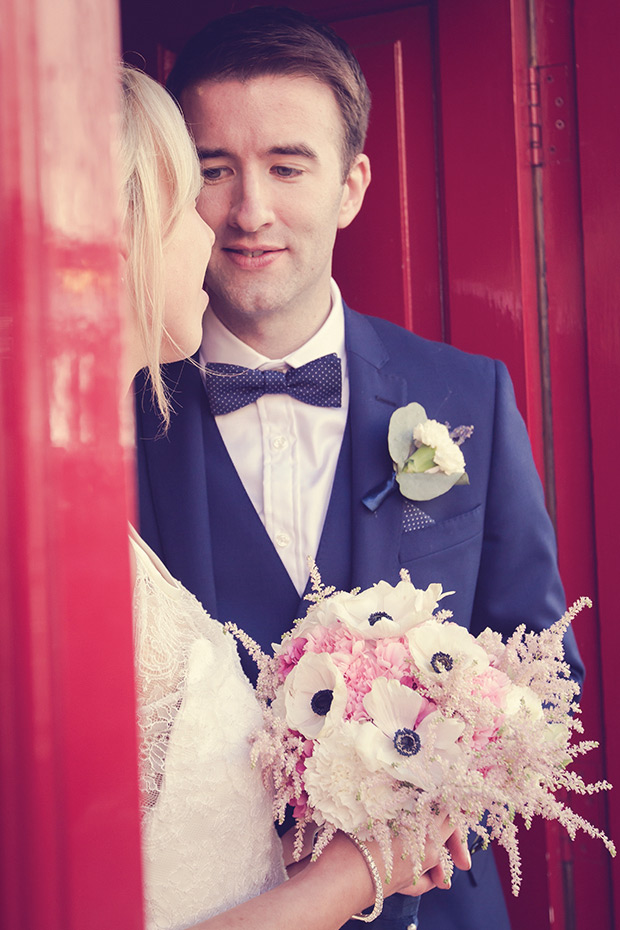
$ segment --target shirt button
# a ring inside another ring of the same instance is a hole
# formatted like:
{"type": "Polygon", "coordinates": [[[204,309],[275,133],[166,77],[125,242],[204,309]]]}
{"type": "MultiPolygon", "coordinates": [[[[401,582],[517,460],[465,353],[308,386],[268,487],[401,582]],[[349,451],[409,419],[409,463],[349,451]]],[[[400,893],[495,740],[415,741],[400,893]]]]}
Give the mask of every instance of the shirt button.
{"type": "Polygon", "coordinates": [[[288,439],[284,436],[280,435],[275,437],[272,442],[273,448],[277,450],[281,450],[285,449],[288,445],[288,439]]]}
{"type": "Polygon", "coordinates": [[[287,533],[281,532],[276,534],[275,541],[277,546],[281,548],[287,547],[291,542],[290,536],[287,533]]]}

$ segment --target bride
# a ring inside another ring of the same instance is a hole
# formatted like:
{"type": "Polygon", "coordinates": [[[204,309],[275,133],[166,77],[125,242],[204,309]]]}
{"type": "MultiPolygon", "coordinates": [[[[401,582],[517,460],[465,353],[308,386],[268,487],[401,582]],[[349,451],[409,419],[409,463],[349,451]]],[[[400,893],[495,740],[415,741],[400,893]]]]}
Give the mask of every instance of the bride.
{"type": "MultiPolygon", "coordinates": [[[[219,930],[250,926],[256,930],[333,930],[384,895],[399,891],[417,895],[435,886],[444,886],[436,850],[428,848],[427,873],[412,887],[411,866],[397,854],[391,883],[387,887],[373,863],[383,864],[373,843],[361,851],[349,837],[339,833],[316,862],[294,866],[287,881],[287,841],[281,842],[273,828],[270,799],[257,772],[250,768],[248,735],[260,725],[261,713],[251,686],[241,669],[233,640],[186,589],[179,584],[132,528],[130,545],[135,582],[133,599],[135,655],[140,746],[140,777],[145,900],[148,930],[179,930],[191,927],[219,930]]],[[[159,365],[191,356],[201,343],[203,314],[208,300],[202,285],[214,238],[194,208],[201,182],[196,154],[178,110],[166,92],[143,73],[123,67],[120,146],[122,235],[121,240],[126,324],[125,385],[128,390],[136,372],[146,367],[165,430],[172,411],[159,365]]],[[[446,821],[442,833],[458,867],[468,868],[467,854],[446,821]]]]}

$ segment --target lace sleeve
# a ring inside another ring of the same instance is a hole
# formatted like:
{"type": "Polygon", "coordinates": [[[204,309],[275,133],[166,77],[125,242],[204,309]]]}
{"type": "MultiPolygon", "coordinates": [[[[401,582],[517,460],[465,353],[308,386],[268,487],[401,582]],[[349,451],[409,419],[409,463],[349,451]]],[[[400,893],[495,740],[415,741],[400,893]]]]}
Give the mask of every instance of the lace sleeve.
{"type": "MultiPolygon", "coordinates": [[[[139,738],[139,771],[142,815],[156,804],[163,777],[167,746],[172,728],[182,701],[187,673],[188,658],[193,644],[198,638],[213,633],[211,620],[198,603],[185,589],[166,582],[162,585],[154,579],[142,560],[138,558],[133,604],[135,662],[137,701],[137,719],[139,738]]],[[[220,636],[222,629],[216,624],[220,636]]]]}

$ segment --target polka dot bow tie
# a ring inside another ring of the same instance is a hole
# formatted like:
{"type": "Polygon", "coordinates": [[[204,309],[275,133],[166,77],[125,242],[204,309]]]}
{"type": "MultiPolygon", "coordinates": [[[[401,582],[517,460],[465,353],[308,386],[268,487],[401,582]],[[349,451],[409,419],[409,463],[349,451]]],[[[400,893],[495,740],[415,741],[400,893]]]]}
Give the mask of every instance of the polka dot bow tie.
{"type": "Polygon", "coordinates": [[[252,403],[265,394],[287,394],[307,404],[323,407],[339,407],[341,403],[341,364],[336,352],[317,359],[297,368],[292,368],[286,371],[249,369],[242,366],[220,363],[209,363],[205,375],[205,384],[211,411],[215,416],[226,414],[252,403]]]}

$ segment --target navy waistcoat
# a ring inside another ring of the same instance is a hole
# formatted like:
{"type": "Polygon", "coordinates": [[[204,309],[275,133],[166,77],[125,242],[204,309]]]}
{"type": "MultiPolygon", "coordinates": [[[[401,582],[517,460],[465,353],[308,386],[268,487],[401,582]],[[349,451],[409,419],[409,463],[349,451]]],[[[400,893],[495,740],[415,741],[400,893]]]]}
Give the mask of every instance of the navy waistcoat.
{"type": "MultiPolygon", "coordinates": [[[[261,645],[264,651],[271,653],[271,644],[280,640],[283,633],[291,628],[295,618],[303,615],[309,605],[298,593],[242,484],[226,448],[214,418],[204,411],[204,436],[213,568],[217,602],[212,611],[220,622],[233,621],[261,645]]],[[[324,585],[333,585],[340,590],[349,590],[351,585],[351,456],[350,428],[347,422],[337,465],[334,482],[316,560],[324,585]]],[[[241,648],[243,667],[251,680],[256,681],[256,667],[241,648]]]]}

